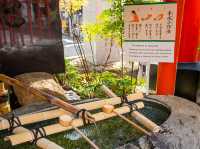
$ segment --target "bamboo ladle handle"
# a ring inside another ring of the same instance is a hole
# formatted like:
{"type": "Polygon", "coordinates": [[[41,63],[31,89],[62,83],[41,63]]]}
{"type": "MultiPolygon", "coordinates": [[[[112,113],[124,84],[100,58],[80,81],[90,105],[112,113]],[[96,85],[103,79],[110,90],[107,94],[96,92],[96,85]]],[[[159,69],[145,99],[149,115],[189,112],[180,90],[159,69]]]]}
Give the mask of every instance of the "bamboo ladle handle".
{"type": "Polygon", "coordinates": [[[65,127],[72,126],[74,130],[82,136],[94,149],[99,149],[99,147],[90,140],[85,134],[74,125],[73,124],[73,120],[71,116],[67,115],[63,115],[59,117],[59,123],[63,126],[65,127]]]}
{"type": "Polygon", "coordinates": [[[105,105],[103,108],[103,112],[108,113],[106,114],[114,113],[122,119],[126,121],[126,122],[130,124],[137,129],[147,135],[150,136],[151,134],[146,130],[134,122],[130,120],[124,116],[120,114],[115,110],[113,105],[105,105]]]}
{"type": "Polygon", "coordinates": [[[145,134],[149,136],[151,135],[149,132],[134,122],[130,120],[124,116],[120,114],[114,110],[112,111],[119,116],[119,117],[127,122],[137,129],[144,133],[145,134]]]}
{"type": "Polygon", "coordinates": [[[90,145],[95,149],[100,149],[97,145],[92,142],[83,132],[76,127],[72,125],[72,126],[76,132],[78,132],[90,145]]]}

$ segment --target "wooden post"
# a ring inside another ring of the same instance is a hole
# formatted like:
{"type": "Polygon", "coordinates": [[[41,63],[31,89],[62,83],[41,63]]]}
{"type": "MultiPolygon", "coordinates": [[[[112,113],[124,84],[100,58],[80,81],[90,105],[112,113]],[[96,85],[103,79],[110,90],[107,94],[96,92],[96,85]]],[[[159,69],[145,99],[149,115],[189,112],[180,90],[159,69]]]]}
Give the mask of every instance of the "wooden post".
{"type": "Polygon", "coordinates": [[[6,28],[2,19],[0,19],[0,21],[2,28],[3,40],[3,44],[7,44],[6,30],[6,28]]]}
{"type": "Polygon", "coordinates": [[[37,32],[38,36],[38,37],[42,37],[42,28],[41,15],[40,4],[40,0],[36,0],[35,3],[36,1],[36,11],[37,21],[36,19],[37,23],[38,33],[37,32]]]}
{"type": "Polygon", "coordinates": [[[32,24],[32,0],[27,0],[27,9],[28,19],[29,29],[30,39],[30,43],[33,44],[33,37],[32,24]]]}
{"type": "MultiPolygon", "coordinates": [[[[13,46],[14,46],[13,39],[13,28],[9,26],[8,28],[9,28],[10,41],[10,45],[13,46]]],[[[6,18],[11,22],[12,22],[12,18],[10,17],[6,18]]]]}
{"type": "Polygon", "coordinates": [[[49,0],[45,0],[45,6],[47,15],[48,29],[48,35],[50,39],[51,37],[51,25],[50,27],[51,23],[50,25],[51,21],[50,18],[51,20],[50,15],[50,9],[49,2],[50,4],[49,0]]]}
{"type": "Polygon", "coordinates": [[[183,19],[185,3],[185,0],[164,0],[167,2],[172,2],[177,1],[178,8],[176,9],[178,10],[177,17],[177,23],[176,36],[175,53],[175,58],[174,63],[160,63],[158,67],[157,82],[157,94],[160,95],[174,95],[175,91],[176,78],[177,66],[178,61],[179,57],[180,47],[182,31],[183,19]]]}
{"type": "Polygon", "coordinates": [[[3,46],[3,38],[2,40],[3,34],[2,36],[3,30],[1,22],[1,19],[0,21],[0,48],[4,47],[3,46]]]}

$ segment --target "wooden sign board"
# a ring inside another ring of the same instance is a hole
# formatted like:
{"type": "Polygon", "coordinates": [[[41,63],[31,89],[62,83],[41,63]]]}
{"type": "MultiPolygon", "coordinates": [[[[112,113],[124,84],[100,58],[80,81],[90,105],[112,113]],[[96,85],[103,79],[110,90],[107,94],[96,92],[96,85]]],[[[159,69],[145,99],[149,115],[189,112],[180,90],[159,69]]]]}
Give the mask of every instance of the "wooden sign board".
{"type": "Polygon", "coordinates": [[[126,60],[152,63],[155,62],[174,62],[174,51],[176,31],[177,3],[147,3],[149,4],[133,5],[129,5],[125,6],[124,15],[124,46],[123,44],[125,50],[126,60]]]}

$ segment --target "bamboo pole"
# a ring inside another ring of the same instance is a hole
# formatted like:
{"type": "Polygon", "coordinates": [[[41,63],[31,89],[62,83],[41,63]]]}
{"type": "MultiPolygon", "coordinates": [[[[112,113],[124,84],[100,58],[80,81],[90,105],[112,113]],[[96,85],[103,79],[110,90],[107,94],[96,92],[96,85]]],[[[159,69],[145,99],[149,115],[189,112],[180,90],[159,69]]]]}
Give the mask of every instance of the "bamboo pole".
{"type": "Polygon", "coordinates": [[[105,105],[103,108],[103,112],[108,113],[106,114],[114,113],[122,119],[126,121],[126,122],[130,124],[135,128],[140,131],[149,136],[152,135],[150,133],[140,126],[127,118],[121,114],[120,114],[115,110],[113,105],[105,105]]]}
{"type": "Polygon", "coordinates": [[[143,115],[141,114],[137,111],[133,111],[131,114],[132,117],[146,128],[150,130],[150,131],[154,133],[158,133],[158,132],[162,131],[162,128],[152,121],[143,115]]]}
{"type": "MultiPolygon", "coordinates": [[[[71,104],[64,101],[47,93],[36,89],[32,87],[30,87],[23,83],[13,78],[7,76],[3,74],[0,74],[0,80],[4,82],[9,85],[13,86],[18,87],[25,90],[30,93],[36,96],[48,101],[49,102],[54,105],[56,105],[61,108],[65,110],[75,114],[80,111],[80,109],[71,104]]],[[[92,115],[88,112],[87,111],[85,116],[90,122],[94,122],[94,120],[91,116],[90,118],[89,115],[92,115]]]]}
{"type": "MultiPolygon", "coordinates": [[[[133,117],[142,125],[148,129],[152,132],[157,133],[163,130],[162,129],[162,128],[152,121],[139,112],[135,110],[131,113],[132,117],[133,117]]],[[[116,96],[117,96],[117,95],[111,91],[108,87],[104,86],[106,87],[106,91],[105,89],[103,90],[107,95],[111,97],[116,96]],[[111,92],[115,95],[108,94],[111,92]]]]}
{"type": "Polygon", "coordinates": [[[130,120],[124,116],[118,113],[114,110],[114,114],[115,113],[121,118],[127,122],[140,131],[149,136],[151,136],[151,134],[146,130],[137,124],[130,120]]]}
{"type": "MultiPolygon", "coordinates": [[[[31,131],[27,132],[25,132],[18,134],[13,135],[5,137],[5,141],[7,141],[9,140],[13,146],[19,144],[20,144],[34,140],[34,139],[33,135],[31,131]]],[[[72,126],[64,127],[58,123],[56,124],[55,124],[43,127],[45,131],[47,136],[50,135],[58,133],[72,129],[74,128],[72,126]]],[[[94,119],[95,117],[96,122],[111,118],[117,116],[117,115],[118,114],[114,113],[107,114],[103,112],[98,112],[100,113],[93,114],[94,119]]],[[[124,106],[116,109],[117,113],[122,114],[124,114],[130,112],[130,108],[128,106],[124,106]]],[[[83,126],[83,120],[79,118],[73,120],[73,126],[78,127],[83,126]]],[[[139,102],[135,104],[137,105],[139,109],[144,107],[142,102],[139,102]]]]}
{"type": "MultiPolygon", "coordinates": [[[[66,114],[70,115],[70,113],[60,108],[54,110],[43,112],[31,114],[27,114],[25,115],[19,116],[19,119],[22,125],[39,122],[42,121],[53,119],[66,114]]],[[[121,99],[119,97],[115,98],[111,98],[97,101],[81,104],[75,106],[81,109],[85,109],[90,110],[99,109],[103,107],[104,105],[108,104],[112,105],[116,105],[121,103],[121,99]]],[[[132,94],[128,96],[128,100],[131,101],[133,101],[140,98],[143,98],[143,94],[142,93],[138,93],[136,94],[132,94]]],[[[0,121],[0,130],[8,129],[10,125],[9,124],[8,120],[5,119],[0,121]]]]}
{"type": "Polygon", "coordinates": [[[104,92],[105,94],[112,98],[117,97],[118,97],[115,93],[106,86],[104,85],[102,85],[101,88],[104,92]]]}
{"type": "MultiPolygon", "coordinates": [[[[64,148],[49,140],[45,138],[43,138],[39,139],[36,143],[36,146],[42,149],[64,149],[64,148]]],[[[14,129],[13,132],[14,134],[18,134],[22,133],[29,132],[29,130],[25,128],[21,127],[18,127],[14,129]]]]}

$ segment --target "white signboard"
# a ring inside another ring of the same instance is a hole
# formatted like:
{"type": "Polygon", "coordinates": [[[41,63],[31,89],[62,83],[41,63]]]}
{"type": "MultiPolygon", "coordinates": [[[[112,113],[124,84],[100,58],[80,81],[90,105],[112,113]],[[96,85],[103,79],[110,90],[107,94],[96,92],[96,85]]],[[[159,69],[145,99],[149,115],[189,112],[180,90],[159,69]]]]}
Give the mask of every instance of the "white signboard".
{"type": "Polygon", "coordinates": [[[125,22],[124,39],[124,47],[126,59],[130,61],[149,62],[174,62],[174,50],[176,31],[176,21],[177,7],[176,3],[157,3],[155,4],[131,5],[125,6],[124,17],[125,22]]]}

